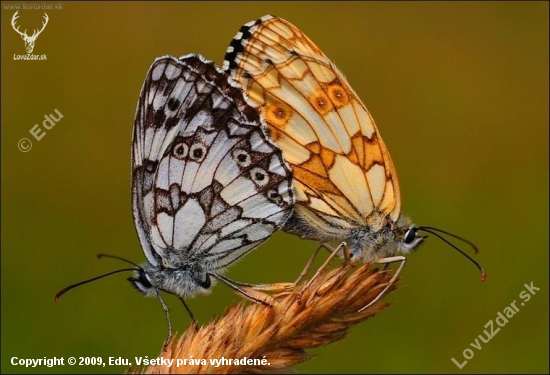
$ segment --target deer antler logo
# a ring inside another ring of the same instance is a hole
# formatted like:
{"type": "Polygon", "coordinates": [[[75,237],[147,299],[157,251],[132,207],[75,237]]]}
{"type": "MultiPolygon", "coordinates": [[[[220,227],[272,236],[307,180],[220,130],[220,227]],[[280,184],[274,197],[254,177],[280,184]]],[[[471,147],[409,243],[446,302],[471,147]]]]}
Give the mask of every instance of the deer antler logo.
{"type": "Polygon", "coordinates": [[[19,16],[18,15],[18,11],[16,11],[12,18],[11,23],[12,27],[17,33],[21,35],[21,36],[25,42],[25,47],[28,54],[32,53],[37,38],[47,25],[49,18],[45,12],[44,16],[45,20],[43,23],[42,27],[39,31],[35,29],[32,36],[28,36],[26,33],[27,29],[25,32],[20,32],[18,27],[16,27],[16,20],[19,16]]]}

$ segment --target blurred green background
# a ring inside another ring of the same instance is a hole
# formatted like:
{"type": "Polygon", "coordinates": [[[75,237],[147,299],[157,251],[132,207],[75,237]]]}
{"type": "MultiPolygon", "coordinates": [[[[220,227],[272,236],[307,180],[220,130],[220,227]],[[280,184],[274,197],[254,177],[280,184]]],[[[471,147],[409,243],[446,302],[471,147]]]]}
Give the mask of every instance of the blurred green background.
{"type": "MultiPolygon", "coordinates": [[[[63,10],[48,10],[49,24],[37,40],[33,54],[47,54],[47,61],[15,61],[13,55],[25,53],[23,40],[11,29],[12,3],[2,3],[2,297],[2,373],[125,372],[125,367],[74,366],[26,368],[10,365],[10,358],[77,357],[156,357],[166,336],[165,316],[157,301],[140,297],[120,275],[81,287],[54,303],[53,294],[66,285],[124,266],[115,260],[95,260],[97,252],[109,252],[140,262],[145,260],[132,222],[130,192],[130,151],[132,127],[138,95],[147,70],[157,56],[199,53],[221,65],[227,45],[242,24],[269,13],[284,17],[302,29],[340,67],[371,112],[395,161],[403,193],[403,211],[419,224],[439,227],[471,239],[482,249],[475,258],[485,267],[489,278],[482,284],[475,266],[435,237],[409,258],[399,289],[385,299],[393,304],[386,311],[355,327],[343,341],[309,351],[317,357],[297,367],[300,372],[437,373],[548,373],[548,120],[548,2],[404,2],[204,3],[200,2],[63,3],[63,10]],[[468,346],[483,332],[485,324],[516,299],[520,311],[479,351],[468,346]],[[38,143],[28,131],[56,109],[64,116],[38,143]],[[530,282],[541,290],[521,307],[519,295],[530,282]],[[460,370],[450,359],[464,362],[463,350],[469,347],[476,355],[460,370]],[[20,138],[32,139],[32,149],[25,154],[17,148],[20,138]]],[[[274,237],[227,272],[235,280],[262,283],[294,280],[316,245],[279,232],[274,237]]],[[[240,298],[224,285],[217,285],[210,296],[201,296],[187,301],[202,324],[240,298]]],[[[190,321],[177,299],[167,296],[175,328],[181,333],[190,321]]],[[[43,10],[21,10],[17,25],[30,30],[41,24],[43,10]]]]}

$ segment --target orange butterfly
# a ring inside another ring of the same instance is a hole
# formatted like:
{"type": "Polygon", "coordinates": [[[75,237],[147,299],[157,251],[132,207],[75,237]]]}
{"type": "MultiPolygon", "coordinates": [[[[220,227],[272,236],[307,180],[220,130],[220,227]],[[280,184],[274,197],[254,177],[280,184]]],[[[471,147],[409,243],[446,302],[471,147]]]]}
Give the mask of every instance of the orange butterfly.
{"type": "MultiPolygon", "coordinates": [[[[304,238],[317,240],[334,254],[344,248],[344,255],[352,260],[385,264],[401,262],[391,282],[395,282],[407,259],[397,253],[407,254],[419,246],[425,238],[418,233],[421,229],[441,237],[434,232],[435,228],[414,226],[408,218],[402,216],[400,190],[395,168],[387,149],[369,112],[342,74],[320,49],[294,25],[278,17],[267,15],[242,26],[227,50],[223,68],[246,92],[252,104],[260,111],[267,123],[270,136],[281,149],[286,160],[292,166],[296,200],[295,211],[282,229],[304,238]],[[325,243],[331,241],[344,241],[335,251],[325,243]]],[[[389,288],[390,284],[377,299],[389,288]]]]}

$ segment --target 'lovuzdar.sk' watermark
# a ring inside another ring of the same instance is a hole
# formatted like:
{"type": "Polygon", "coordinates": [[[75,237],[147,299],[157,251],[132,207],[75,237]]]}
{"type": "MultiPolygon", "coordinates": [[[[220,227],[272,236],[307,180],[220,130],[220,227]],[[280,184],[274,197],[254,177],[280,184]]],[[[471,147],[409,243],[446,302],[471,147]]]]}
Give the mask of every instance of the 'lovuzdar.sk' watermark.
{"type": "Polygon", "coordinates": [[[27,28],[23,31],[20,30],[20,26],[17,23],[19,16],[19,9],[13,15],[11,21],[12,27],[16,33],[20,35],[24,42],[25,48],[27,55],[20,55],[14,54],[14,60],[47,60],[46,54],[38,55],[32,53],[34,49],[36,41],[39,35],[43,32],[47,25],[49,21],[49,16],[45,12],[43,16],[44,20],[40,29],[35,28],[32,35],[27,34],[27,28]]]}
{"type": "MultiPolygon", "coordinates": [[[[471,347],[479,351],[482,349],[482,343],[487,344],[500,330],[503,327],[509,322],[509,319],[519,312],[519,308],[516,304],[517,300],[515,300],[501,312],[497,312],[497,317],[488,321],[484,326],[485,329],[482,334],[475,338],[474,342],[469,344],[471,347]]],[[[521,306],[524,306],[540,288],[535,287],[531,281],[530,285],[524,284],[526,290],[524,290],[518,295],[522,299],[521,306]]],[[[462,353],[465,360],[461,363],[454,358],[451,358],[452,361],[460,370],[473,358],[475,354],[473,350],[469,348],[465,348],[462,353]]]]}

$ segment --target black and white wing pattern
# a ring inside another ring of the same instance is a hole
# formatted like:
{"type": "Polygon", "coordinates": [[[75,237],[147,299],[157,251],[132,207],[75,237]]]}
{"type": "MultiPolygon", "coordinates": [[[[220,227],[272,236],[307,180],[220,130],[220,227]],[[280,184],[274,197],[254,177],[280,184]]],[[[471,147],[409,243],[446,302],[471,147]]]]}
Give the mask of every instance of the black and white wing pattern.
{"type": "Polygon", "coordinates": [[[149,282],[156,288],[182,296],[194,294],[193,287],[178,287],[181,276],[168,276],[173,270],[192,269],[192,277],[208,273],[221,274],[225,268],[259,245],[281,227],[292,212],[294,202],[291,171],[282,158],[281,152],[266,136],[263,123],[257,111],[249,105],[245,96],[226,74],[200,55],[186,55],[179,59],[164,57],[157,59],[150,68],[141,92],[134,127],[132,157],[133,164],[132,177],[133,215],[139,238],[149,263],[149,282]]]}

